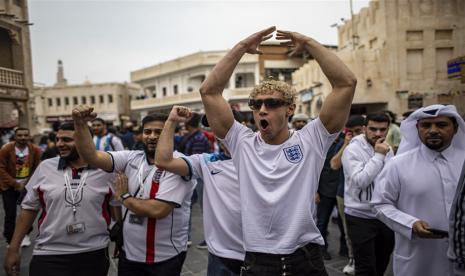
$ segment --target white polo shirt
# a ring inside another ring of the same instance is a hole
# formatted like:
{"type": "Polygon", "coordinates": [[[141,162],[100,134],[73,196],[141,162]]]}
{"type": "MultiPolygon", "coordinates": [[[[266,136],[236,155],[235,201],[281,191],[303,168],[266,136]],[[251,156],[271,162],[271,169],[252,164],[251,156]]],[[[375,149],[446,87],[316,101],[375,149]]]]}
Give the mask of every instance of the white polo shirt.
{"type": "MultiPolygon", "coordinates": [[[[171,214],[164,218],[159,220],[151,218],[143,217],[140,224],[131,222],[131,217],[134,217],[134,213],[129,210],[123,227],[124,247],[127,259],[135,262],[154,263],[160,262],[171,258],[177,255],[181,252],[187,250],[188,224],[190,213],[191,196],[195,186],[193,181],[184,181],[180,176],[164,171],[158,169],[153,165],[148,164],[144,151],[119,151],[117,152],[109,152],[113,159],[114,171],[123,171],[128,178],[129,193],[143,199],[154,199],[171,203],[175,203],[176,207],[171,214]],[[143,191],[139,191],[137,195],[134,194],[140,186],[143,191]],[[142,187],[139,183],[143,182],[142,187]]],[[[122,206],[123,215],[126,210],[125,206],[122,206]]]]}
{"type": "Polygon", "coordinates": [[[312,215],[315,206],[314,201],[314,196],[317,190],[319,177],[324,164],[327,151],[339,133],[329,134],[319,118],[307,124],[303,129],[293,132],[289,139],[280,145],[271,145],[264,142],[259,132],[255,133],[242,124],[235,122],[224,139],[230,151],[239,176],[241,203],[243,232],[245,251],[262,252],[276,254],[289,254],[310,242],[317,243],[323,245],[324,241],[315,224],[312,215]]]}
{"type": "Polygon", "coordinates": [[[88,168],[76,169],[68,167],[63,159],[57,157],[42,161],[26,185],[27,193],[22,203],[22,208],[27,210],[42,211],[38,221],[38,228],[39,232],[32,255],[51,255],[72,254],[93,251],[107,247],[109,242],[108,232],[107,228],[110,222],[110,215],[108,211],[108,203],[112,196],[110,187],[113,181],[114,175],[101,170],[88,168]],[[73,213],[72,202],[69,191],[66,187],[64,173],[70,175],[70,187],[75,194],[76,214],[74,219],[73,213]],[[69,234],[67,230],[67,226],[79,224],[83,224],[85,228],[84,232],[69,234]],[[86,175],[84,184],[81,190],[77,191],[81,178],[86,175]]]}
{"type": "Polygon", "coordinates": [[[239,184],[236,170],[233,163],[232,159],[224,160],[218,160],[217,155],[204,153],[183,157],[190,165],[193,179],[199,178],[203,179],[204,184],[203,193],[204,198],[203,203],[203,212],[204,234],[208,249],[213,254],[225,258],[240,260],[244,260],[245,254],[243,247],[240,199],[239,184]]]}

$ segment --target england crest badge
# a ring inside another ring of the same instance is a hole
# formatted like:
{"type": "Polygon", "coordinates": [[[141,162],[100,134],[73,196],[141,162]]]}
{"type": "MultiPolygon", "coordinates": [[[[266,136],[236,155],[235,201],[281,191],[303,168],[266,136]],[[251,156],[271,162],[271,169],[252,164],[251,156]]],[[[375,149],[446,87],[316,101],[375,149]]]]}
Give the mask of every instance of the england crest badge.
{"type": "Polygon", "coordinates": [[[301,149],[299,145],[292,145],[294,146],[284,148],[283,150],[287,160],[292,163],[298,163],[302,160],[303,156],[301,149]]]}

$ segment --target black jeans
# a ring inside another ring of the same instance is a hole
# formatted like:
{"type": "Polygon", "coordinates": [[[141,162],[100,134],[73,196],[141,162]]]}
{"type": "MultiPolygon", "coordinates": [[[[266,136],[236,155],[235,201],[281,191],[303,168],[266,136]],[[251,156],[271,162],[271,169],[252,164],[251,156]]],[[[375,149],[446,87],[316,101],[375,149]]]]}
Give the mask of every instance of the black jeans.
{"type": "Polygon", "coordinates": [[[321,253],[317,244],[310,243],[305,246],[298,249],[293,253],[284,255],[250,252],[246,252],[244,264],[240,276],[248,276],[252,275],[256,276],[260,275],[267,276],[282,275],[305,276],[313,275],[318,276],[326,276],[328,275],[325,269],[321,253]]]}
{"type": "Polygon", "coordinates": [[[316,225],[322,236],[325,242],[325,246],[326,250],[328,248],[327,235],[327,230],[331,215],[334,208],[337,204],[336,198],[333,198],[325,196],[321,194],[320,195],[320,201],[317,206],[317,221],[316,225]]]}
{"type": "Polygon", "coordinates": [[[108,274],[109,264],[108,249],[104,248],[96,251],[82,253],[61,255],[33,255],[30,265],[30,269],[29,276],[80,276],[84,275],[89,276],[105,276],[108,274]]]}
{"type": "Polygon", "coordinates": [[[353,216],[346,214],[348,233],[352,243],[355,265],[355,274],[358,276],[383,276],[390,259],[391,254],[394,246],[394,232],[383,223],[377,219],[366,219],[353,216]]]}
{"type": "MultiPolygon", "coordinates": [[[[21,193],[12,188],[10,188],[1,192],[2,198],[5,215],[4,220],[4,229],[3,234],[8,244],[10,243],[14,233],[16,220],[17,206],[19,203],[18,201],[20,197],[21,193]]],[[[32,232],[32,226],[31,228],[28,233],[32,232]]]]}
{"type": "Polygon", "coordinates": [[[161,262],[150,264],[139,262],[130,261],[122,254],[119,259],[118,268],[118,275],[122,276],[179,276],[181,273],[183,264],[186,257],[186,252],[184,251],[176,256],[167,260],[161,262]]]}

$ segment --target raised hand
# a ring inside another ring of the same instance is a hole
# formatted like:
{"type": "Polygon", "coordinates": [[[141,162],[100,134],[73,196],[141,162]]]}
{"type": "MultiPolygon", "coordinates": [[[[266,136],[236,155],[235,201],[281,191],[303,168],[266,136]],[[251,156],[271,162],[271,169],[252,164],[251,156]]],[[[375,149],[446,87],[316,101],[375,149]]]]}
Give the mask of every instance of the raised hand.
{"type": "Polygon", "coordinates": [[[176,123],[185,122],[189,120],[192,116],[192,112],[191,112],[190,108],[189,108],[182,106],[178,106],[174,105],[169,115],[168,120],[169,120],[176,123]]]}
{"type": "Polygon", "coordinates": [[[389,151],[390,150],[389,143],[388,145],[385,141],[385,138],[381,138],[377,140],[374,147],[374,151],[381,154],[386,155],[389,151]]]}
{"type": "Polygon", "coordinates": [[[245,48],[246,46],[246,53],[253,54],[262,54],[262,51],[259,50],[258,47],[260,43],[269,39],[273,36],[273,32],[277,29],[273,26],[253,34],[240,42],[245,48]]]}
{"type": "Polygon", "coordinates": [[[280,45],[286,45],[292,47],[292,51],[289,55],[289,56],[293,56],[301,54],[305,49],[306,42],[310,40],[310,38],[306,36],[296,32],[292,32],[288,31],[278,30],[277,32],[276,39],[279,40],[288,40],[280,43],[282,44],[280,45]]]}
{"type": "Polygon", "coordinates": [[[82,106],[82,105],[77,107],[72,110],[72,117],[74,121],[82,122],[86,122],[91,121],[97,117],[97,115],[94,111],[94,108],[89,106],[82,106]]]}

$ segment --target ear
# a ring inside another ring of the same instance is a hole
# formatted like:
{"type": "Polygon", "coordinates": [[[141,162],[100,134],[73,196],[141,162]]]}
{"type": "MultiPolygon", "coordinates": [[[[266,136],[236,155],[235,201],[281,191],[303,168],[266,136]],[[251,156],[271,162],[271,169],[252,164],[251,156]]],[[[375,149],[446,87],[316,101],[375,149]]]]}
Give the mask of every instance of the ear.
{"type": "Polygon", "coordinates": [[[286,112],[286,116],[289,117],[293,115],[294,115],[295,110],[296,108],[296,104],[291,104],[290,106],[289,104],[286,112]]]}

